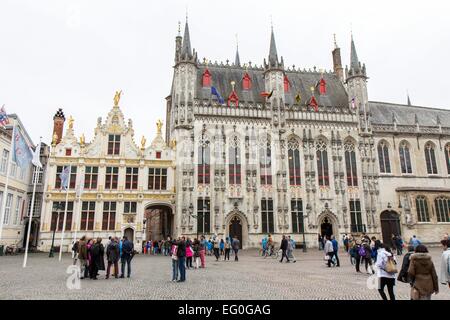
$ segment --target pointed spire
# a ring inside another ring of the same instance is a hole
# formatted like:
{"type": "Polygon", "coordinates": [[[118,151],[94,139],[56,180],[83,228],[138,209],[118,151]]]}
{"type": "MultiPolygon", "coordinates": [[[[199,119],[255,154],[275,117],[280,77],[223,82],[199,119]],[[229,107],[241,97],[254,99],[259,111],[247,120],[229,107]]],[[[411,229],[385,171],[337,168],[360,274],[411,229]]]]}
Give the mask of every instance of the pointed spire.
{"type": "Polygon", "coordinates": [[[409,106],[413,105],[411,103],[410,97],[408,92],[407,95],[407,105],[409,106]]]}
{"type": "Polygon", "coordinates": [[[187,58],[191,58],[192,56],[192,52],[190,40],[189,30],[187,17],[186,15],[186,20],[184,34],[182,45],[181,56],[187,58]]]}
{"type": "Polygon", "coordinates": [[[275,65],[278,61],[277,51],[276,46],[274,34],[273,27],[272,25],[270,45],[269,56],[269,64],[271,65],[275,65]]]}
{"type": "Polygon", "coordinates": [[[358,58],[354,41],[353,37],[353,33],[351,36],[351,56],[350,58],[351,62],[350,67],[356,71],[360,69],[360,66],[358,58]]]}
{"type": "Polygon", "coordinates": [[[236,51],[235,62],[235,66],[240,66],[239,48],[238,45],[237,34],[236,36],[236,51]]]}

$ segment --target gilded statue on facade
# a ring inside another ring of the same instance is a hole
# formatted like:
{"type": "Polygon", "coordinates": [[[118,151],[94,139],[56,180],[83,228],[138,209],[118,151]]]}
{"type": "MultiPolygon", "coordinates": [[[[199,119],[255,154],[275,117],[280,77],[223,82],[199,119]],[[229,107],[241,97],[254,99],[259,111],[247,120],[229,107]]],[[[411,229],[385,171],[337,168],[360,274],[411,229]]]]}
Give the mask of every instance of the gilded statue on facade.
{"type": "Polygon", "coordinates": [[[69,129],[73,129],[74,120],[72,116],[70,116],[68,122],[69,129]]]}
{"type": "Polygon", "coordinates": [[[118,106],[121,96],[122,92],[122,90],[118,91],[116,91],[114,98],[114,106],[118,106]]]}
{"type": "Polygon", "coordinates": [[[85,137],[83,133],[80,137],[80,145],[84,146],[85,144],[85,137]]]}
{"type": "Polygon", "coordinates": [[[145,136],[142,136],[141,143],[141,149],[145,149],[146,141],[146,140],[145,136]]]}
{"type": "Polygon", "coordinates": [[[58,136],[57,133],[54,133],[53,137],[52,138],[52,145],[56,145],[58,140],[58,136]]]}
{"type": "Polygon", "coordinates": [[[156,124],[157,126],[157,133],[158,135],[161,134],[163,123],[159,118],[156,124]]]}

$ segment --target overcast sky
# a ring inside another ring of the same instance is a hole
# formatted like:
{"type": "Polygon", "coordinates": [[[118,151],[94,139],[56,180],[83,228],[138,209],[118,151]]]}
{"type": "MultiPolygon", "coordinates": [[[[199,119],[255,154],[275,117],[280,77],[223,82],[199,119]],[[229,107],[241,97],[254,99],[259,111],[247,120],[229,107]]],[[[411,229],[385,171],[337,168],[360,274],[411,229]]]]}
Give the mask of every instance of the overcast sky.
{"type": "Polygon", "coordinates": [[[133,118],[137,143],[144,134],[149,142],[154,138],[156,119],[165,117],[165,97],[170,94],[175,41],[179,20],[183,31],[186,12],[188,7],[191,44],[196,49],[201,60],[205,57],[213,61],[234,60],[237,33],[241,63],[250,61],[260,65],[268,54],[272,15],[278,54],[284,56],[285,66],[294,64],[298,67],[332,69],[333,34],[336,33],[344,64],[349,64],[350,32],[352,28],[360,60],[366,64],[369,77],[369,100],[405,103],[408,89],[413,104],[450,109],[450,94],[448,76],[450,72],[450,25],[448,21],[449,1],[370,1],[353,0],[349,1],[324,0],[320,1],[206,1],[85,0],[0,0],[0,106],[4,104],[8,113],[18,113],[35,143],[41,135],[47,143],[51,140],[52,118],[57,108],[62,107],[67,116],[74,115],[76,136],[85,133],[88,142],[92,138],[97,117],[105,117],[112,107],[115,90],[122,89],[123,94],[120,105],[127,119],[133,118]]]}

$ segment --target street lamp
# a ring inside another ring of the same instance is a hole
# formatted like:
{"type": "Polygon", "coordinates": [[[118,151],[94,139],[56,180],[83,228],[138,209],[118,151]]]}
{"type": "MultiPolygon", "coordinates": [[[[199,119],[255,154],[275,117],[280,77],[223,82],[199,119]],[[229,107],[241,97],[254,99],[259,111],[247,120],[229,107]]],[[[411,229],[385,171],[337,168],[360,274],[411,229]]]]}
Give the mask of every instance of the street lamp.
{"type": "Polygon", "coordinates": [[[60,212],[61,214],[62,208],[62,203],[55,203],[54,206],[54,208],[57,212],[57,217],[56,224],[53,231],[52,242],[49,254],[49,258],[55,257],[54,256],[54,252],[53,254],[54,248],[54,242],[56,230],[58,228],[59,224],[60,212]]]}

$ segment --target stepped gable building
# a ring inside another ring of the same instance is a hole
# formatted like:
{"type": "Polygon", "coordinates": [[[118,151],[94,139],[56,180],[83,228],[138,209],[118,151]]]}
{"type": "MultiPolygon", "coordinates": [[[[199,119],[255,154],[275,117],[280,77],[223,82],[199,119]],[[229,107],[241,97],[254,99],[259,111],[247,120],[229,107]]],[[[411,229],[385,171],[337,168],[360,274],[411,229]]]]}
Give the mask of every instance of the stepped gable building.
{"type": "Polygon", "coordinates": [[[450,162],[450,110],[418,107],[410,104],[402,105],[369,101],[366,66],[360,62],[352,35],[350,63],[344,70],[337,44],[332,52],[333,71],[304,70],[286,66],[278,53],[272,29],[268,56],[261,67],[249,63],[242,66],[238,51],[234,63],[200,62],[196,51],[191,48],[189,27],[186,21],[184,36],[179,33],[175,41],[175,61],[172,88],[167,100],[166,141],[176,140],[176,191],[175,221],[179,233],[194,237],[198,234],[238,235],[244,247],[257,246],[265,235],[272,233],[277,240],[283,233],[292,234],[300,245],[305,238],[306,246],[317,246],[317,234],[341,236],[346,233],[360,234],[364,232],[389,242],[393,234],[409,239],[414,233],[425,242],[438,242],[443,233],[450,230],[450,162]]]}
{"type": "Polygon", "coordinates": [[[47,251],[51,249],[53,235],[55,234],[54,248],[58,250],[64,229],[63,251],[71,251],[73,240],[85,235],[89,238],[101,237],[106,241],[109,236],[127,236],[135,242],[137,250],[144,239],[158,239],[171,235],[173,231],[174,191],[174,150],[167,145],[162,136],[162,122],[157,123],[157,135],[148,147],[144,136],[138,146],[134,140],[133,124],[131,120],[125,121],[124,116],[118,104],[121,95],[116,93],[115,104],[105,120],[98,118],[94,139],[86,143],[84,134],[79,138],[75,137],[74,120],[65,118],[62,110],[58,110],[54,118],[54,134],[51,152],[48,160],[47,181],[41,221],[40,249],[47,251]],[[60,176],[64,167],[70,166],[70,179],[67,193],[63,188],[60,176]],[[68,120],[68,125],[64,134],[64,125],[68,120]]]}

